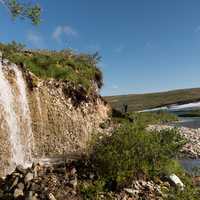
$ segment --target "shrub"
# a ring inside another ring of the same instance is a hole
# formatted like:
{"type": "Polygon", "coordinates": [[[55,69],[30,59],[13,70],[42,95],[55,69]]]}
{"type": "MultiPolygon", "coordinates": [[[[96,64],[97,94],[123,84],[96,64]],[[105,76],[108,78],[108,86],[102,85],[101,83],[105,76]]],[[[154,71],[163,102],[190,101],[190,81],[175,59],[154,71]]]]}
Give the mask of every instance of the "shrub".
{"type": "Polygon", "coordinates": [[[98,174],[98,176],[108,181],[115,182],[119,185],[128,179],[125,178],[135,175],[141,171],[149,177],[160,176],[172,173],[176,169],[174,164],[174,160],[185,141],[181,137],[177,131],[178,130],[164,130],[159,132],[155,132],[149,133],[142,127],[138,125],[130,123],[125,122],[110,136],[105,137],[96,143],[93,147],[93,152],[91,156],[92,163],[93,163],[98,174]]]}

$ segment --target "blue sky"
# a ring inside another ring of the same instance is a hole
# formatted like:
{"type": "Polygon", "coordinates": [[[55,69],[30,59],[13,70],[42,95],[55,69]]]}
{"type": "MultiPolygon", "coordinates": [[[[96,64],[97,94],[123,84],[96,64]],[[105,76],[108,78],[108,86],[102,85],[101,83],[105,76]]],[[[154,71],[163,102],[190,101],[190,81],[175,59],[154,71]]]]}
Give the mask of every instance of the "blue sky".
{"type": "Polygon", "coordinates": [[[72,48],[78,51],[87,52],[92,52],[99,51],[102,57],[102,62],[99,64],[104,74],[104,86],[101,93],[107,95],[134,93],[142,93],[184,88],[200,87],[200,0],[37,0],[43,8],[42,24],[36,27],[32,26],[30,22],[21,20],[13,22],[8,15],[7,10],[1,6],[0,9],[0,42],[9,42],[13,40],[25,43],[28,47],[35,48],[44,48],[53,49],[72,48]]]}

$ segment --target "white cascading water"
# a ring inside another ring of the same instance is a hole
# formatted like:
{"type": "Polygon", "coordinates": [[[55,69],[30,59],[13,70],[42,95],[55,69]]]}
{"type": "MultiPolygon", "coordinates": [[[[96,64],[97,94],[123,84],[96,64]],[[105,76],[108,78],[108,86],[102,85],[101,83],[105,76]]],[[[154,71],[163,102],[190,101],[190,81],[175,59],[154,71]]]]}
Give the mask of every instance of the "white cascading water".
{"type": "Polygon", "coordinates": [[[20,133],[21,132],[20,127],[17,120],[17,116],[15,112],[14,106],[15,104],[11,87],[8,81],[5,77],[3,71],[3,67],[1,61],[0,63],[0,103],[2,106],[4,110],[4,117],[7,124],[11,147],[11,165],[10,167],[12,168],[17,165],[24,165],[25,161],[25,155],[23,145],[21,144],[20,133]]]}
{"type": "Polygon", "coordinates": [[[20,106],[22,117],[23,122],[25,123],[26,127],[25,131],[28,131],[24,134],[26,134],[27,138],[25,146],[25,152],[26,160],[25,165],[27,165],[30,163],[32,163],[32,149],[34,149],[34,143],[32,129],[31,125],[32,123],[28,102],[27,96],[26,93],[26,86],[22,73],[15,64],[12,64],[12,66],[16,76],[16,81],[17,87],[19,91],[19,95],[18,99],[20,106]]]}

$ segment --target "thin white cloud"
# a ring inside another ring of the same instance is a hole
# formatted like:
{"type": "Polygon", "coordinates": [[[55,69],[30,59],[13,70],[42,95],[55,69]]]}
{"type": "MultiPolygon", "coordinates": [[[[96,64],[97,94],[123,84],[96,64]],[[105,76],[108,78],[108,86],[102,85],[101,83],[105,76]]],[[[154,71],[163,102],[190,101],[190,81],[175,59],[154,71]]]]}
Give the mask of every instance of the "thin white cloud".
{"type": "Polygon", "coordinates": [[[77,37],[78,35],[77,31],[75,30],[71,27],[66,25],[62,26],[60,25],[56,27],[52,34],[53,40],[54,38],[57,42],[61,42],[61,40],[63,36],[72,37],[77,37]]]}
{"type": "Polygon", "coordinates": [[[44,48],[44,42],[43,38],[39,33],[31,31],[28,31],[27,36],[27,41],[31,43],[32,44],[34,48],[44,48]]]}

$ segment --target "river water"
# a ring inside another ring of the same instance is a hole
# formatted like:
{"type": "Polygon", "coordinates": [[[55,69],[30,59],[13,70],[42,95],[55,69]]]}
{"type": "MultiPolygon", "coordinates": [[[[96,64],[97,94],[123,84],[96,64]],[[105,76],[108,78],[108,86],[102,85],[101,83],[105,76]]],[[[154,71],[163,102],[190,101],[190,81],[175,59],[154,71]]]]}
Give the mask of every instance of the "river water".
{"type": "MultiPolygon", "coordinates": [[[[184,160],[180,160],[181,165],[185,168],[185,170],[192,174],[196,176],[200,176],[200,159],[182,159],[184,160]]],[[[180,122],[173,124],[175,125],[180,127],[180,126],[182,127],[193,128],[195,129],[200,128],[200,117],[181,117],[180,120],[180,122]]]]}
{"type": "MultiPolygon", "coordinates": [[[[200,117],[179,117],[179,115],[187,114],[189,112],[195,110],[200,110],[200,102],[195,102],[197,103],[192,103],[181,105],[174,105],[166,107],[162,107],[154,109],[145,110],[145,112],[161,111],[165,111],[177,115],[180,121],[172,124],[173,125],[180,127],[194,128],[195,129],[200,128],[200,117]]],[[[184,159],[180,160],[181,165],[190,173],[200,176],[200,159],[184,159]]]]}

